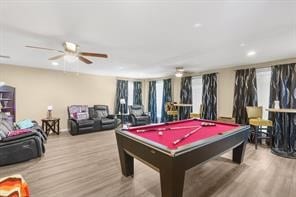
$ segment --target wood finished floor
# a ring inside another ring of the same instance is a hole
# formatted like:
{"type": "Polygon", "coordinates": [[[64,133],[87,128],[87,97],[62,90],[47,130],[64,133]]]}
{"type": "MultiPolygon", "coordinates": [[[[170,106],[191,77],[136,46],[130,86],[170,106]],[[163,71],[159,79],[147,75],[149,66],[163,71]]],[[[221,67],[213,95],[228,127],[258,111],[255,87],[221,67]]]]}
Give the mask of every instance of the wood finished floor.
{"type": "MultiPolygon", "coordinates": [[[[136,160],[135,161],[135,174],[134,178],[126,178],[121,175],[120,167],[114,131],[107,131],[75,136],[71,136],[67,133],[63,133],[59,136],[54,135],[50,136],[46,145],[47,151],[44,157],[27,162],[10,166],[0,167],[0,177],[6,176],[17,173],[22,174],[28,183],[33,197],[131,197],[135,196],[148,197],[161,196],[160,187],[159,173],[147,166],[136,160]]],[[[221,157],[191,169],[186,172],[184,191],[184,197],[227,197],[231,196],[236,197],[276,197],[280,196],[285,197],[296,197],[296,160],[282,158],[271,154],[269,149],[261,147],[256,151],[252,145],[248,144],[244,163],[240,165],[235,164],[230,161],[231,152],[227,153],[221,157]]]]}

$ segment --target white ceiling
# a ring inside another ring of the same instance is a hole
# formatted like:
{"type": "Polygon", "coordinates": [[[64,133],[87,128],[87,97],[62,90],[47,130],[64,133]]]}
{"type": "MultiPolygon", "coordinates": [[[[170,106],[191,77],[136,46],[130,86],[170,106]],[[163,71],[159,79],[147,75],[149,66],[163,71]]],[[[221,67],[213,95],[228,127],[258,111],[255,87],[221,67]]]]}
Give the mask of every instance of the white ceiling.
{"type": "Polygon", "coordinates": [[[174,73],[176,66],[184,66],[185,70],[198,72],[227,67],[293,57],[296,57],[296,1],[287,1],[283,0],[275,1],[248,0],[242,1],[163,1],[159,0],[141,1],[98,1],[82,0],[78,1],[62,0],[56,1],[16,0],[0,0],[0,54],[12,56],[8,61],[0,57],[0,63],[21,65],[49,69],[65,69],[61,60],[59,66],[52,66],[48,58],[58,54],[54,52],[24,48],[25,44],[51,48],[62,49],[63,41],[70,41],[79,44],[82,51],[107,53],[110,57],[109,59],[90,58],[95,64],[88,65],[82,63],[66,64],[66,70],[95,74],[102,75],[113,75],[125,77],[140,78],[161,77],[174,73]],[[247,57],[246,53],[250,50],[254,50],[258,53],[252,57],[247,57]],[[198,29],[193,25],[197,23],[203,24],[198,29]],[[244,47],[239,45],[245,43],[244,47]]]}

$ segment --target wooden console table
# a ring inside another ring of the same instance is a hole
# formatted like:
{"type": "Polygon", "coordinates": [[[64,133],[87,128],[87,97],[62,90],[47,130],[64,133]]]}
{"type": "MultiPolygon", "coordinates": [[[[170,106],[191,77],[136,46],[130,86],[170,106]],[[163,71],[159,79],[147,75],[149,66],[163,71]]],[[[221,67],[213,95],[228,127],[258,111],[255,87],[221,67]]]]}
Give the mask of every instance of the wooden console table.
{"type": "Polygon", "coordinates": [[[60,131],[60,118],[54,118],[48,119],[50,118],[44,118],[46,119],[42,119],[42,128],[46,133],[48,136],[50,132],[51,131],[56,134],[59,135],[60,131]]]}

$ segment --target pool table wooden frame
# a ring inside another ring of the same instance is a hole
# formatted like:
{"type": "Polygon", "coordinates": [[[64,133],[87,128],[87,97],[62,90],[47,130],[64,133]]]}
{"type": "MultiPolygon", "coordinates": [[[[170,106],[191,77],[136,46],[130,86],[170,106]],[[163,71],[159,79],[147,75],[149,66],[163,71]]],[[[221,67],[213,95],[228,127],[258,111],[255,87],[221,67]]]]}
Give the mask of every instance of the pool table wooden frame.
{"type": "MultiPolygon", "coordinates": [[[[184,180],[185,176],[185,171],[197,165],[207,161],[220,155],[233,148],[233,156],[232,161],[239,164],[243,161],[245,149],[247,142],[250,126],[240,126],[232,130],[226,132],[222,135],[218,135],[179,147],[176,149],[170,149],[162,145],[124,130],[117,128],[115,132],[117,141],[122,173],[125,176],[133,176],[134,172],[134,163],[133,159],[136,158],[159,172],[160,176],[161,189],[162,197],[181,197],[183,193],[184,180]]],[[[216,122],[222,124],[230,124],[228,123],[216,122]]],[[[166,123],[158,124],[159,125],[163,125],[166,123]]]]}

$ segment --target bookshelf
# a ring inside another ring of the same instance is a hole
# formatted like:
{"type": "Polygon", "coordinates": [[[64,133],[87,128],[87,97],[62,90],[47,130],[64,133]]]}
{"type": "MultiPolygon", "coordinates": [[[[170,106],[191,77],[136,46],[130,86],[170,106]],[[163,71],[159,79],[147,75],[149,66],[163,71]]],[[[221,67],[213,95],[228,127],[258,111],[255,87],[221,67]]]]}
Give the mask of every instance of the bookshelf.
{"type": "Polygon", "coordinates": [[[15,116],[16,116],[15,98],[15,88],[10,86],[4,85],[5,86],[0,86],[0,105],[1,112],[3,112],[7,114],[9,118],[12,122],[15,122],[16,118],[15,116]]]}

